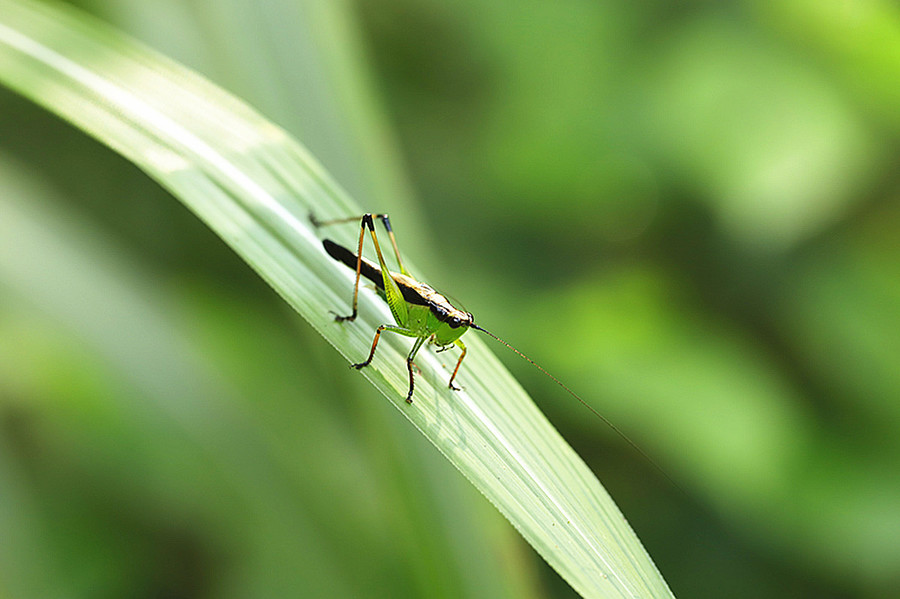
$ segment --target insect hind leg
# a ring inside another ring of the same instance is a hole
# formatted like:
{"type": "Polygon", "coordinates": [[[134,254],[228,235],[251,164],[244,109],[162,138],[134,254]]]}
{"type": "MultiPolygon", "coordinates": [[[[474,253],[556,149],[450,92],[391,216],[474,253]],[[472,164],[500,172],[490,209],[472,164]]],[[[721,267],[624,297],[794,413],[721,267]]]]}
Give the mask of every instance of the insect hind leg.
{"type": "Polygon", "coordinates": [[[309,219],[312,225],[317,228],[338,224],[353,222],[360,222],[362,229],[365,229],[367,222],[376,219],[381,221],[388,235],[401,273],[408,276],[410,275],[403,262],[400,254],[398,246],[388,213],[367,213],[361,216],[332,219],[321,221],[313,213],[309,213],[309,219]]]}

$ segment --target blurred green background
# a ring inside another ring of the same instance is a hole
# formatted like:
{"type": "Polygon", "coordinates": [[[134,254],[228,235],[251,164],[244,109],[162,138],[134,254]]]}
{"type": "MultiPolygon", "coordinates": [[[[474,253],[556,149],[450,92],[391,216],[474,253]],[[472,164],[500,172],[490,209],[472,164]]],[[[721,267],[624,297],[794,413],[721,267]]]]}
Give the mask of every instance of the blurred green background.
{"type": "MultiPolygon", "coordinates": [[[[360,0],[356,1],[86,0],[77,4],[232,91],[298,137],[367,210],[390,212],[402,247],[434,285],[461,300],[480,322],[538,360],[624,430],[684,488],[684,494],[550,381],[511,354],[506,362],[612,494],[678,597],[891,597],[900,587],[900,241],[900,10],[894,2],[735,1],[715,2],[360,0]]],[[[205,226],[128,162],[6,89],[0,93],[0,384],[0,597],[575,597],[475,490],[205,226]]]]}

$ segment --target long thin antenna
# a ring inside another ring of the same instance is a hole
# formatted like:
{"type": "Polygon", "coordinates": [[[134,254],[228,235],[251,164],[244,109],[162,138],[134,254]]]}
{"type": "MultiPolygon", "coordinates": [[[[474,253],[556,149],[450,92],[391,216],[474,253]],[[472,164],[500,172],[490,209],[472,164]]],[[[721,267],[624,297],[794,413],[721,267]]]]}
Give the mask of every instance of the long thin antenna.
{"type": "Polygon", "coordinates": [[[609,420],[563,383],[556,377],[528,356],[504,340],[487,330],[473,323],[469,327],[482,332],[508,348],[530,363],[553,381],[578,401],[624,440],[649,463],[656,469],[672,484],[682,492],[686,494],[684,490],[667,474],[665,470],[646,453],[622,431],[609,420]]]}

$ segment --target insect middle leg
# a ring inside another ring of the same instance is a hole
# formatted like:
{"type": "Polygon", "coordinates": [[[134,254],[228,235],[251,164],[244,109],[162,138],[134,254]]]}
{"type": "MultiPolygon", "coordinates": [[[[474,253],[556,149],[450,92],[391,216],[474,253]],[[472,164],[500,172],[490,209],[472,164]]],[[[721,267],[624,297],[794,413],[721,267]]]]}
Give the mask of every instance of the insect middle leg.
{"type": "Polygon", "coordinates": [[[414,386],[413,359],[427,338],[421,336],[417,333],[401,327],[390,325],[380,325],[376,330],[372,345],[367,359],[363,362],[350,366],[359,370],[369,365],[373,359],[380,336],[383,331],[387,331],[399,334],[404,336],[417,338],[408,356],[406,361],[409,378],[409,387],[406,402],[411,404],[414,390],[414,386]]]}

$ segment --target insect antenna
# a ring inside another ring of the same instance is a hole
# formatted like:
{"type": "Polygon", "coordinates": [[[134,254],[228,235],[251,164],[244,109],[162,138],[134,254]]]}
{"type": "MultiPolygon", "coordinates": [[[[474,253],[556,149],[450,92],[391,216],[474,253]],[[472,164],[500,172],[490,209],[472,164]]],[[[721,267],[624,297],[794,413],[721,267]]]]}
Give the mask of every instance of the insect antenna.
{"type": "Polygon", "coordinates": [[[487,335],[508,348],[535,367],[548,377],[578,401],[617,434],[658,471],[674,486],[683,493],[687,494],[666,472],[663,468],[646,453],[620,429],[556,377],[528,356],[501,338],[487,330],[471,322],[470,327],[487,335]]]}

